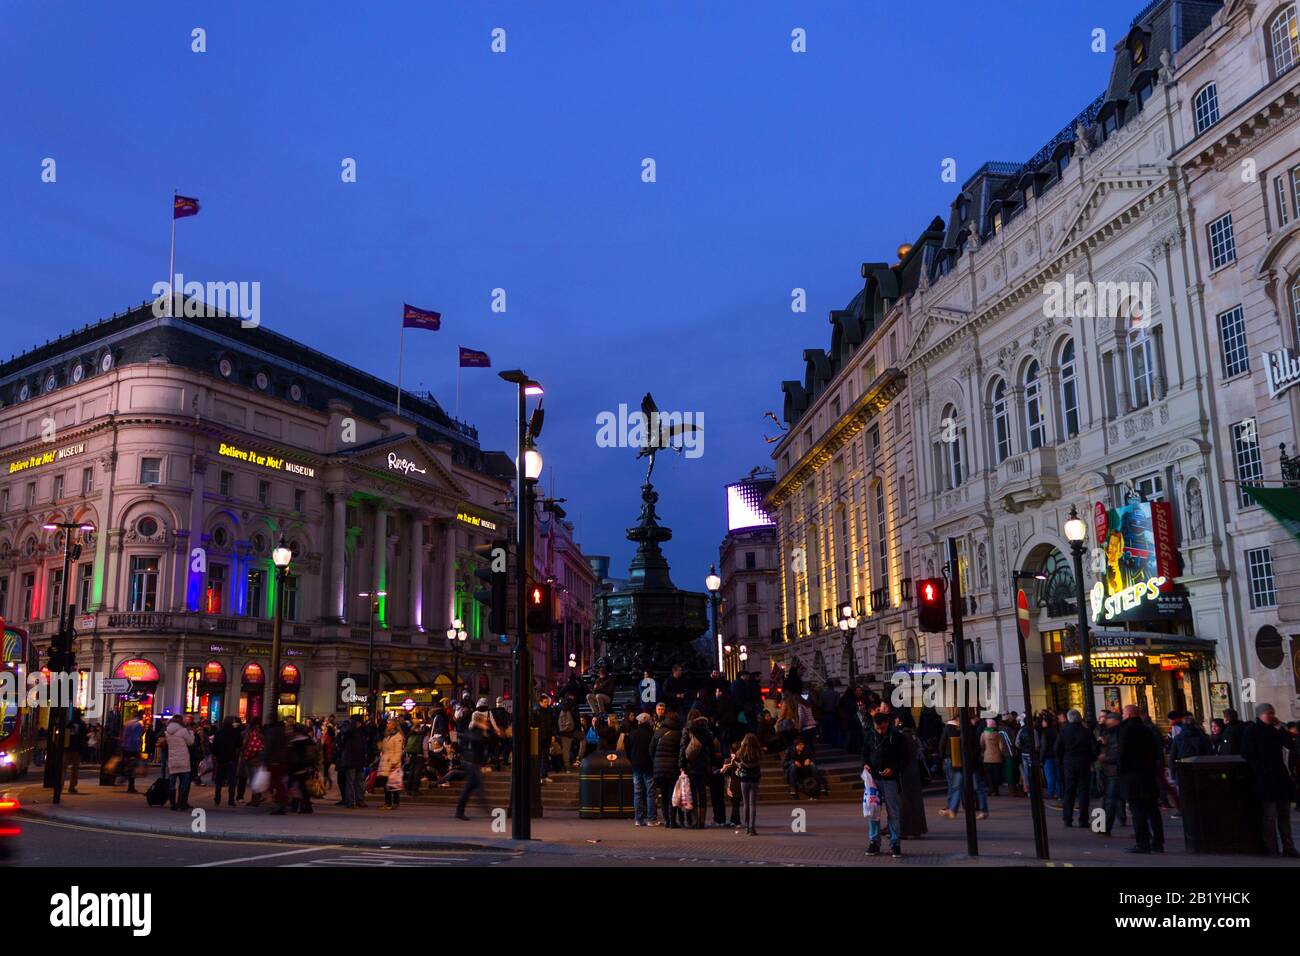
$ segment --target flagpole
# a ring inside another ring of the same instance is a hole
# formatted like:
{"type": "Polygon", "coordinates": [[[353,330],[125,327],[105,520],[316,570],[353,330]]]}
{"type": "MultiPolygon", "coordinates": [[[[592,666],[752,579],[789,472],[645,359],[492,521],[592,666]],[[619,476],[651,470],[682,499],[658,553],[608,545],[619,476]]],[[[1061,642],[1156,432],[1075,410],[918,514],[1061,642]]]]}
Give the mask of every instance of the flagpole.
{"type": "Polygon", "coordinates": [[[405,313],[401,329],[399,333],[399,365],[397,379],[397,411],[399,418],[401,413],[402,372],[405,322],[405,313]]]}
{"type": "Polygon", "coordinates": [[[459,420],[460,385],[460,363],[458,358],[456,378],[456,390],[455,413],[454,417],[459,420]]]}
{"type": "Polygon", "coordinates": [[[176,228],[175,206],[178,190],[174,188],[173,204],[171,224],[171,235],[169,261],[168,284],[168,318],[174,318],[174,297],[175,293],[174,284],[175,279],[174,264],[174,255],[176,228]]]}

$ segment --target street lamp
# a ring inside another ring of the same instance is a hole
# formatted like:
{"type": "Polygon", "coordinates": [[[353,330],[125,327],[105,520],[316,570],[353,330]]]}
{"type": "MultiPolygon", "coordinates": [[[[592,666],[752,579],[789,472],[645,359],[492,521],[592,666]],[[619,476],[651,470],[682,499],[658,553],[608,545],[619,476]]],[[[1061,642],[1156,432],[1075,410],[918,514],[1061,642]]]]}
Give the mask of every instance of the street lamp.
{"type": "Polygon", "coordinates": [[[378,695],[377,681],[374,666],[374,656],[375,626],[380,607],[380,599],[388,595],[384,589],[373,592],[359,592],[358,597],[371,599],[369,630],[368,668],[367,675],[367,712],[368,718],[373,718],[378,695]]]}
{"type": "Polygon", "coordinates": [[[1082,656],[1082,667],[1085,719],[1090,729],[1095,726],[1095,710],[1089,628],[1087,617],[1082,568],[1083,543],[1087,534],[1087,526],[1078,514],[1076,507],[1072,505],[1064,527],[1064,533],[1070,544],[1073,557],[1080,640],[1082,656]]]}
{"type": "MultiPolygon", "coordinates": [[[[56,681],[56,673],[69,673],[74,660],[72,641],[72,613],[67,597],[71,562],[81,555],[80,541],[74,542],[74,532],[94,533],[94,524],[79,522],[47,522],[42,527],[46,532],[63,532],[64,557],[59,600],[59,626],[57,638],[51,641],[51,655],[57,667],[51,666],[50,687],[68,688],[70,681],[56,681]]],[[[49,751],[43,785],[53,788],[52,802],[60,805],[63,782],[64,735],[71,701],[56,701],[51,693],[48,731],[49,751]]]]}
{"type": "Polygon", "coordinates": [[[279,543],[272,553],[272,560],[275,571],[274,581],[275,593],[275,610],[273,629],[270,674],[263,690],[263,723],[267,722],[271,713],[278,719],[280,691],[281,646],[284,616],[284,584],[293,554],[282,535],[279,543]],[[271,698],[268,704],[267,695],[271,698]]]}
{"type": "Polygon", "coordinates": [[[726,668],[726,661],[719,619],[719,592],[721,585],[721,579],[717,573],[716,566],[711,564],[708,574],[705,579],[706,588],[710,596],[711,618],[715,634],[715,642],[718,648],[718,661],[719,670],[725,672],[726,668]]]}
{"type": "Polygon", "coordinates": [[[1028,751],[1026,755],[1028,764],[1029,794],[1031,802],[1031,813],[1037,858],[1049,860],[1049,848],[1042,788],[1039,776],[1037,742],[1036,737],[1037,729],[1032,706],[1025,634],[1020,625],[1017,596],[1019,580],[1025,579],[1042,581],[1046,580],[1046,574],[1015,569],[1012,573],[1012,597],[1017,615],[1016,631],[1018,642],[1022,694],[1024,701],[1026,727],[1028,731],[1028,751]]]}
{"type": "Polygon", "coordinates": [[[542,428],[543,414],[540,403],[528,417],[527,398],[543,396],[543,387],[520,369],[501,371],[498,377],[515,385],[517,390],[516,469],[516,637],[512,660],[512,684],[515,696],[514,715],[516,730],[512,736],[511,781],[512,838],[517,840],[531,839],[532,787],[540,783],[540,779],[532,769],[529,726],[532,692],[532,664],[527,625],[529,574],[531,568],[532,522],[535,505],[534,487],[542,472],[543,459],[535,444],[542,428]]]}
{"type": "Polygon", "coordinates": [[[853,647],[853,641],[859,621],[854,615],[852,605],[846,602],[841,608],[838,625],[845,638],[845,643],[849,666],[848,680],[851,688],[857,676],[856,657],[853,647]]]}
{"type": "Polygon", "coordinates": [[[463,622],[459,619],[455,619],[446,633],[447,637],[453,648],[454,654],[453,693],[453,700],[459,700],[459,659],[463,642],[467,640],[467,633],[463,627],[463,622]]]}

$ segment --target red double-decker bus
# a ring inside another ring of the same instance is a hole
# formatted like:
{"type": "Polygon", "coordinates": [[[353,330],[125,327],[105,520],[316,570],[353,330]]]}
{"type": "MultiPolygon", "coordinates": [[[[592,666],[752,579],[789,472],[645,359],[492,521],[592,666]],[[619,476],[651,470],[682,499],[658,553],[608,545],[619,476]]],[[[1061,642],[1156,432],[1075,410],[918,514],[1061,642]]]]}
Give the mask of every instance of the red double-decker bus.
{"type": "Polygon", "coordinates": [[[27,772],[35,757],[41,719],[47,712],[47,708],[28,707],[27,694],[28,675],[39,671],[38,656],[26,630],[3,622],[3,638],[0,642],[0,781],[17,779],[27,772]]]}

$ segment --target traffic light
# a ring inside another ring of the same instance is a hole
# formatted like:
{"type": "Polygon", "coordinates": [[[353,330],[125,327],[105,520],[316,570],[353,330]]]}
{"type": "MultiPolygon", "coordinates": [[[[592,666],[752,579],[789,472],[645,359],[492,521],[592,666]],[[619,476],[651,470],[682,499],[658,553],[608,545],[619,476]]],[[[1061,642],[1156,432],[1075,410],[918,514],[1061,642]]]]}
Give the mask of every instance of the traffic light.
{"type": "Polygon", "coordinates": [[[527,597],[527,629],[529,633],[548,633],[552,631],[554,624],[554,619],[552,599],[552,587],[550,583],[535,583],[530,585],[527,597]]]}
{"type": "Polygon", "coordinates": [[[917,581],[917,601],[919,616],[919,630],[934,633],[947,631],[947,613],[945,599],[945,582],[943,578],[928,578],[917,581]]]}
{"type": "Polygon", "coordinates": [[[489,633],[499,635],[507,633],[508,581],[508,540],[497,539],[489,543],[475,546],[474,552],[481,562],[474,572],[476,578],[485,583],[486,587],[476,590],[473,595],[475,600],[486,607],[488,612],[487,629],[489,633]]]}

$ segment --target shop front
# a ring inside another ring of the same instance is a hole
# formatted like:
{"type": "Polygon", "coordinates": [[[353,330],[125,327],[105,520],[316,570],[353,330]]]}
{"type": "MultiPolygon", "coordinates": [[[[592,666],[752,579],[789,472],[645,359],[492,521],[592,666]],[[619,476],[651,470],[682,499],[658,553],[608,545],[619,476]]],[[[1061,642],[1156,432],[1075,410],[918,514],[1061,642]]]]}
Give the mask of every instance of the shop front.
{"type": "Polygon", "coordinates": [[[186,694],[184,711],[199,720],[220,723],[225,715],[226,669],[219,661],[210,660],[201,668],[188,668],[186,672],[186,694]]]}
{"type": "Polygon", "coordinates": [[[302,676],[299,667],[292,663],[286,663],[281,668],[278,686],[278,697],[276,703],[276,719],[297,721],[301,720],[301,708],[302,676]]]}
{"type": "Polygon", "coordinates": [[[261,664],[255,661],[249,661],[244,666],[241,673],[241,678],[238,711],[240,721],[246,723],[261,722],[265,687],[265,671],[261,664]]]}
{"type": "Polygon", "coordinates": [[[123,726],[132,719],[138,718],[148,728],[159,714],[155,714],[155,701],[160,679],[159,669],[151,661],[141,658],[132,658],[117,664],[112,676],[118,679],[126,678],[131,682],[129,691],[116,697],[113,707],[118,716],[117,726],[123,726]]]}
{"type": "Polygon", "coordinates": [[[431,716],[434,708],[452,697],[453,686],[451,674],[427,670],[396,670],[383,672],[380,697],[380,712],[392,716],[406,715],[413,719],[428,720],[431,716]]]}

